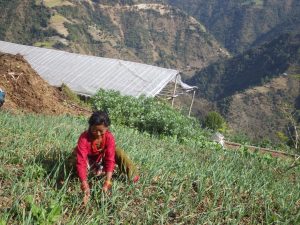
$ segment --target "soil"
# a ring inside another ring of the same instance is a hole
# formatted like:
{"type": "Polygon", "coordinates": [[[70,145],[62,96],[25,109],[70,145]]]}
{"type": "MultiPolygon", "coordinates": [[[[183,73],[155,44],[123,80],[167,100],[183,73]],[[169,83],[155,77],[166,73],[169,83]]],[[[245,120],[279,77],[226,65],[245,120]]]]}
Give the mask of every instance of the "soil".
{"type": "Polygon", "coordinates": [[[51,114],[60,114],[83,115],[90,114],[90,110],[72,102],[58,88],[50,86],[46,81],[42,79],[24,58],[20,55],[13,55],[0,53],[0,86],[6,93],[5,103],[0,109],[16,112],[51,114]]]}

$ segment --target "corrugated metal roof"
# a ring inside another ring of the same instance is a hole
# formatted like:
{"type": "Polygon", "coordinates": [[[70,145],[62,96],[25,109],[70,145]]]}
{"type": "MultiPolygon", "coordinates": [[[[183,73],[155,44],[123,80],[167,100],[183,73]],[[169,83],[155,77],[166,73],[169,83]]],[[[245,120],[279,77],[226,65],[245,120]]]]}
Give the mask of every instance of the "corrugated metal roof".
{"type": "Polygon", "coordinates": [[[71,53],[63,51],[29,46],[0,41],[0,52],[23,55],[24,57],[43,79],[53,86],[61,86],[63,82],[71,89],[79,94],[91,96],[95,94],[101,88],[108,90],[115,90],[124,95],[139,96],[143,94],[147,96],[156,96],[170,81],[174,81],[179,73],[177,70],[167,69],[149,65],[138,63],[120,60],[71,53]]]}

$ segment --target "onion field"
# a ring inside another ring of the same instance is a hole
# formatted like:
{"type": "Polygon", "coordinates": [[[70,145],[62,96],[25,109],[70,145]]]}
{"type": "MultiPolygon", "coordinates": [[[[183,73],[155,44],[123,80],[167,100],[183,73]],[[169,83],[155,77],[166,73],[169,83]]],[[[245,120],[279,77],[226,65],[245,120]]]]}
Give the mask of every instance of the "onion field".
{"type": "Polygon", "coordinates": [[[117,173],[114,177],[112,190],[110,194],[102,193],[101,188],[103,183],[102,179],[90,178],[92,185],[92,193],[90,202],[86,207],[82,207],[82,197],[79,180],[66,169],[67,159],[75,146],[79,135],[87,126],[87,118],[66,116],[17,115],[0,111],[0,224],[128,224],[300,224],[300,166],[291,168],[292,161],[259,155],[242,150],[238,151],[225,150],[205,138],[186,138],[180,142],[171,137],[159,137],[130,128],[113,124],[111,130],[115,135],[118,146],[122,147],[139,167],[141,178],[137,184],[133,184],[117,173]],[[57,183],[58,178],[64,175],[64,182],[57,183]]]}

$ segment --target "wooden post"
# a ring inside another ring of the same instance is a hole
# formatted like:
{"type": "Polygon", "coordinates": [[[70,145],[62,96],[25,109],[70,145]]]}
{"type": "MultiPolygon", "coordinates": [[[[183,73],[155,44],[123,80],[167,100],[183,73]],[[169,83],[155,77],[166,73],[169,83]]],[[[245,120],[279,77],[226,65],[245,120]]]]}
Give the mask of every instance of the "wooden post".
{"type": "Polygon", "coordinates": [[[295,149],[298,149],[298,144],[299,138],[296,125],[294,124],[295,138],[295,149]]]}
{"type": "Polygon", "coordinates": [[[172,98],[172,108],[174,106],[175,94],[176,94],[177,84],[178,74],[177,74],[175,79],[175,83],[174,90],[172,98]]]}
{"type": "Polygon", "coordinates": [[[195,94],[196,91],[194,89],[193,94],[193,95],[190,107],[189,112],[189,116],[190,118],[192,107],[194,102],[195,94]]]}

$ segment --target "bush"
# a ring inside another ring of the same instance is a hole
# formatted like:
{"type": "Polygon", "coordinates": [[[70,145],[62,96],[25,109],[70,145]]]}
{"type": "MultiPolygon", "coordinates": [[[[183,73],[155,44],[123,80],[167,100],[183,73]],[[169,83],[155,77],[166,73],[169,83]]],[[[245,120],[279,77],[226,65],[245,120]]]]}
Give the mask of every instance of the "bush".
{"type": "Polygon", "coordinates": [[[118,92],[100,90],[92,99],[92,103],[95,109],[100,110],[105,110],[109,112],[110,117],[114,123],[131,127],[136,128],[141,131],[145,131],[151,134],[158,134],[175,136],[181,139],[200,135],[201,131],[198,121],[194,118],[189,118],[172,108],[166,103],[160,102],[153,98],[148,98],[144,96],[137,98],[129,96],[123,96],[118,92]]]}
{"type": "Polygon", "coordinates": [[[206,127],[215,131],[219,130],[219,131],[223,130],[225,126],[225,122],[223,118],[218,112],[212,111],[211,113],[210,111],[205,119],[205,125],[206,127]]]}

